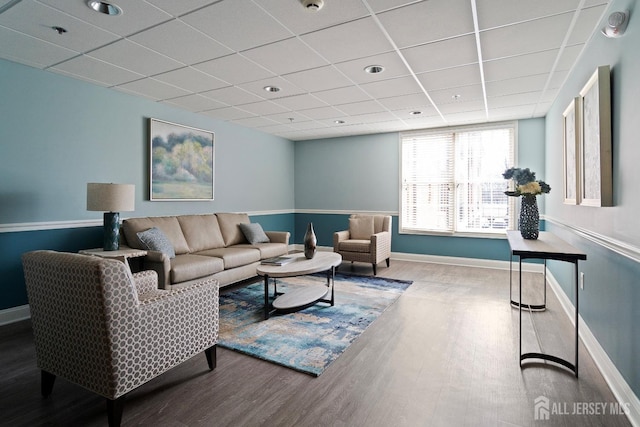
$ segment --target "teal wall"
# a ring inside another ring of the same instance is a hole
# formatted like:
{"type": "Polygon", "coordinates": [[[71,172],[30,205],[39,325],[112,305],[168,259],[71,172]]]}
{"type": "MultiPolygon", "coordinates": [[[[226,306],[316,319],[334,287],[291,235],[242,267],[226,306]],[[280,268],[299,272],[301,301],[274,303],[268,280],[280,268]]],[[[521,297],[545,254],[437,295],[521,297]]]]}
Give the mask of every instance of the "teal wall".
{"type": "MultiPolygon", "coordinates": [[[[393,215],[392,252],[499,260],[509,260],[509,250],[505,238],[479,238],[402,234],[398,234],[400,153],[398,133],[379,134],[295,142],[295,201],[297,213],[296,218],[296,237],[301,244],[307,222],[313,222],[320,246],[332,246],[332,231],[348,229],[348,216],[353,212],[378,212],[393,215]]],[[[545,118],[518,120],[518,136],[517,159],[518,164],[536,171],[540,180],[545,178],[545,161],[544,146],[545,118]]],[[[545,200],[541,200],[540,208],[543,212],[545,200]]]]}
{"type": "MultiPolygon", "coordinates": [[[[640,229],[637,225],[640,212],[640,200],[636,186],[640,179],[638,163],[640,156],[638,108],[640,65],[640,20],[633,0],[613,0],[608,13],[630,9],[630,21],[625,35],[617,39],[609,39],[596,32],[566,82],[546,118],[546,175],[552,182],[561,183],[563,174],[563,144],[562,113],[599,65],[611,65],[612,134],[614,207],[593,207],[564,205],[562,191],[552,191],[546,199],[547,228],[587,253],[587,261],[580,264],[580,269],[585,275],[585,288],[579,291],[580,314],[636,395],[640,395],[640,371],[637,364],[640,359],[640,288],[639,284],[640,270],[640,229]]],[[[564,263],[550,263],[549,267],[567,295],[575,302],[572,273],[564,263]]]]}
{"type": "Polygon", "coordinates": [[[136,187],[136,211],[121,213],[122,217],[171,215],[185,213],[248,212],[268,230],[294,230],[294,142],[175,108],[170,106],[0,59],[0,254],[0,309],[24,305],[27,301],[19,255],[29,250],[46,249],[73,251],[102,245],[100,227],[86,227],[84,221],[101,223],[103,213],[86,211],[86,182],[133,183],[136,187]],[[215,200],[200,202],[152,202],[148,200],[148,121],[150,117],[213,131],[215,135],[215,200]]]}

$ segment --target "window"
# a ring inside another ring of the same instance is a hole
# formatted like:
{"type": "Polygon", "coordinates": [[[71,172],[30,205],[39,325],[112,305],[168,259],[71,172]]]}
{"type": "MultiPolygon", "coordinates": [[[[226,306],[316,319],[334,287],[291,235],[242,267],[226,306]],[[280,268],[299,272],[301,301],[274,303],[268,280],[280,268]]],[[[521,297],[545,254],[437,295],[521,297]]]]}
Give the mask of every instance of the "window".
{"type": "Polygon", "coordinates": [[[515,205],[514,198],[504,195],[507,185],[501,173],[514,165],[516,124],[512,123],[478,127],[467,127],[407,132],[401,134],[401,174],[400,233],[503,233],[505,229],[513,229],[512,215],[515,205]]]}

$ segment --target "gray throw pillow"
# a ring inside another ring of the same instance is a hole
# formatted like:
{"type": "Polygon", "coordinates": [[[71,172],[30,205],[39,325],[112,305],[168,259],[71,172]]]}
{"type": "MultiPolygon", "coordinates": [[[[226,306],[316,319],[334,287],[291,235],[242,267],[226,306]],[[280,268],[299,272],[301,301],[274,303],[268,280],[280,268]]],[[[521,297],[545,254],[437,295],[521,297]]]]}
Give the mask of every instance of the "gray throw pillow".
{"type": "Polygon", "coordinates": [[[136,233],[140,241],[145,249],[162,252],[170,258],[175,258],[175,250],[169,238],[157,227],[153,227],[144,231],[136,233]]]}
{"type": "Polygon", "coordinates": [[[239,226],[242,232],[250,244],[263,243],[269,243],[270,241],[268,237],[264,232],[260,224],[258,223],[240,223],[239,226]]]}

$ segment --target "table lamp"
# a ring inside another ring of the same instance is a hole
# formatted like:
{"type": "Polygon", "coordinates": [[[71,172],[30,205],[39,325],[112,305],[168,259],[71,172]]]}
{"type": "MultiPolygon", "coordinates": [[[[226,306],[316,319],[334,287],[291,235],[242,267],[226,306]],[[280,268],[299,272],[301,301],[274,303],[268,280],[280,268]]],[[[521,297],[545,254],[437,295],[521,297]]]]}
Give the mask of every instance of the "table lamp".
{"type": "Polygon", "coordinates": [[[104,235],[103,246],[104,251],[114,251],[119,249],[119,229],[120,223],[119,212],[124,211],[133,211],[135,203],[135,186],[131,184],[93,183],[87,183],[87,210],[92,211],[104,211],[103,222],[104,235]]]}

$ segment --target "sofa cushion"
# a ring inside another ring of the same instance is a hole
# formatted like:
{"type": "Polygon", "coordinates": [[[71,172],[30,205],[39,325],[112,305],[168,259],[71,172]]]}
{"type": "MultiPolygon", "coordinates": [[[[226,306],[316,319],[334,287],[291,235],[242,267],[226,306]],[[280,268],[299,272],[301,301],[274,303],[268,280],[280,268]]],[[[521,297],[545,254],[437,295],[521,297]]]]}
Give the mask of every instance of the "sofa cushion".
{"type": "Polygon", "coordinates": [[[338,248],[340,251],[355,252],[369,253],[371,246],[371,240],[356,240],[352,239],[350,240],[341,241],[338,248]]]}
{"type": "Polygon", "coordinates": [[[177,283],[204,277],[222,271],[224,267],[223,259],[207,256],[202,256],[190,254],[184,254],[175,257],[171,261],[171,268],[170,273],[171,283],[177,283]]]}
{"type": "Polygon", "coordinates": [[[144,249],[137,236],[138,232],[144,231],[150,228],[156,227],[163,231],[165,235],[169,238],[177,255],[189,252],[189,248],[183,234],[178,219],[174,216],[169,217],[152,217],[132,218],[128,219],[123,222],[123,232],[129,246],[140,249],[144,249]]]}
{"type": "Polygon", "coordinates": [[[260,251],[254,248],[240,247],[228,247],[224,248],[212,249],[204,251],[198,252],[197,255],[210,256],[220,258],[224,261],[224,268],[225,270],[252,263],[260,260],[260,251]]]}
{"type": "Polygon", "coordinates": [[[240,223],[239,226],[242,232],[247,240],[250,244],[265,243],[270,243],[269,237],[265,233],[262,227],[259,223],[250,223],[248,224],[244,223],[240,223]]]}
{"type": "Polygon", "coordinates": [[[254,245],[244,244],[234,245],[234,248],[252,248],[260,250],[260,259],[265,259],[287,254],[288,252],[288,245],[281,243],[259,243],[254,245]]]}
{"type": "Polygon", "coordinates": [[[229,246],[241,243],[248,243],[238,224],[243,223],[251,223],[247,213],[216,213],[221,232],[225,242],[225,246],[229,246]]]}
{"type": "Polygon", "coordinates": [[[181,215],[177,217],[188,245],[191,253],[198,252],[206,249],[219,248],[225,246],[224,240],[221,233],[217,218],[213,213],[208,215],[181,215]]]}
{"type": "Polygon", "coordinates": [[[374,221],[373,217],[369,216],[361,216],[363,217],[349,218],[349,230],[351,239],[361,240],[370,239],[374,232],[374,221]]]}
{"type": "Polygon", "coordinates": [[[157,227],[153,227],[149,229],[135,234],[138,238],[145,248],[144,249],[162,252],[170,258],[175,258],[175,252],[172,244],[166,235],[157,227]]]}

